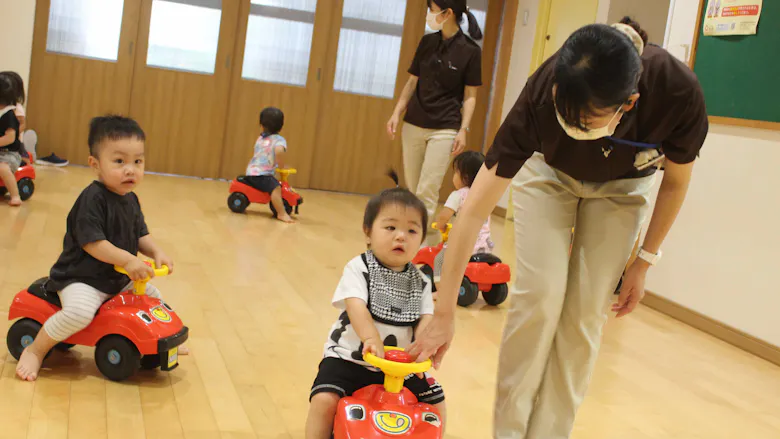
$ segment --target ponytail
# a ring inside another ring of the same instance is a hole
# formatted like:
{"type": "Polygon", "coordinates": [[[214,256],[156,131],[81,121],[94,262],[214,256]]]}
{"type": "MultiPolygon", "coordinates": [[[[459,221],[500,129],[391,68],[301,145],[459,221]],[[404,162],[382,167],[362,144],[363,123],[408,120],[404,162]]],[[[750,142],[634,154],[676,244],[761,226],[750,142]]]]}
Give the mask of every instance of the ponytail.
{"type": "Polygon", "coordinates": [[[470,36],[473,40],[478,41],[483,38],[483,34],[480,28],[476,18],[469,8],[467,7],[465,13],[467,17],[468,23],[468,32],[470,36]]]}

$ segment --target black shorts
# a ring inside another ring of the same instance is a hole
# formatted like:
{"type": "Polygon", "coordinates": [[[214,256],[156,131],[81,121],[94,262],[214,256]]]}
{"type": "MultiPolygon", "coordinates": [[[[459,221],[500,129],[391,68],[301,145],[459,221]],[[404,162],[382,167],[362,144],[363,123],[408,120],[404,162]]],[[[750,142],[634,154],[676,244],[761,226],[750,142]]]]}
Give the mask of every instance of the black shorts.
{"type": "Polygon", "coordinates": [[[242,177],[243,182],[247,184],[260,191],[268,193],[272,193],[276,188],[281,186],[278,180],[274,176],[270,175],[264,175],[262,176],[246,176],[242,177]]]}
{"type": "MultiPolygon", "coordinates": [[[[319,366],[319,371],[312,387],[309,400],[316,394],[325,392],[337,394],[341,397],[350,396],[356,391],[369,385],[384,383],[384,376],[382,372],[374,372],[359,364],[337,358],[328,357],[323,359],[319,366]]],[[[417,396],[419,402],[434,405],[444,401],[445,397],[442,387],[430,374],[426,373],[423,380],[416,375],[412,375],[406,378],[404,386],[417,396]]]]}

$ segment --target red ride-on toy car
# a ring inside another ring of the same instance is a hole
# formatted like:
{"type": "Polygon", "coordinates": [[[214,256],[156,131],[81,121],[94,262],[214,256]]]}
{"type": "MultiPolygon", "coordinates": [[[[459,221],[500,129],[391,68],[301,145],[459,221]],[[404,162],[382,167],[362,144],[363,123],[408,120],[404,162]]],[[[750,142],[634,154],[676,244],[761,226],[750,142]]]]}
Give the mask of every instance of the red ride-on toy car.
{"type": "MultiPolygon", "coordinates": [[[[504,302],[508,295],[508,283],[511,277],[510,267],[495,255],[487,253],[478,253],[471,257],[466,269],[459,292],[458,305],[464,307],[472,305],[477,299],[481,290],[485,302],[492,306],[496,306],[504,302]]],[[[447,241],[449,232],[452,228],[452,224],[447,224],[446,231],[441,231],[434,222],[433,227],[441,232],[442,241],[439,245],[432,247],[425,247],[421,249],[412,261],[416,265],[422,265],[421,269],[433,282],[435,262],[436,258],[443,249],[447,241]]]]}
{"type": "MultiPolygon", "coordinates": [[[[228,205],[231,210],[236,213],[243,213],[251,203],[268,204],[275,218],[277,213],[275,208],[271,202],[271,194],[257,189],[246,183],[245,176],[240,176],[235,180],[231,181],[229,189],[228,205]]],[[[298,208],[303,202],[302,196],[295,191],[290,185],[288,181],[288,175],[297,173],[297,169],[277,169],[279,174],[283,200],[286,212],[290,215],[293,211],[298,215],[298,208]]]]}
{"type": "Polygon", "coordinates": [[[420,363],[413,362],[409,354],[399,348],[387,346],[385,350],[385,359],[381,359],[369,353],[364,356],[366,362],[382,370],[385,375],[384,385],[371,385],[357,391],[350,397],[342,398],[339,402],[334,425],[334,439],[377,439],[395,437],[426,439],[440,439],[442,435],[442,423],[440,414],[436,408],[428,404],[419,403],[415,395],[403,386],[405,376],[415,373],[423,373],[431,368],[431,360],[420,363]]]}
{"type": "MultiPolygon", "coordinates": [[[[33,194],[35,189],[34,182],[36,175],[34,167],[31,165],[23,165],[15,173],[19,194],[22,201],[28,200],[33,194]]],[[[0,181],[0,197],[3,197],[7,193],[7,189],[1,179],[0,181]]]]}
{"type": "MultiPolygon", "coordinates": [[[[164,371],[170,371],[178,366],[178,347],[188,339],[188,329],[165,302],[145,295],[146,280],[134,282],[134,291],[119,293],[104,303],[89,326],[56,346],[57,350],[67,350],[75,345],[96,346],[95,359],[98,368],[103,375],[112,381],[121,381],[131,377],[139,368],[147,370],[159,368],[164,371]]],[[[10,328],[7,335],[8,348],[14,358],[19,359],[24,349],[32,343],[45,321],[62,307],[58,293],[45,288],[49,278],[42,278],[33,283],[28,289],[16,294],[9,311],[9,320],[18,319],[10,328]]],[[[167,266],[155,270],[155,277],[169,274],[167,266]]],[[[125,273],[123,269],[115,267],[117,271],[125,273]]],[[[154,268],[154,263],[148,264],[154,268]]]]}

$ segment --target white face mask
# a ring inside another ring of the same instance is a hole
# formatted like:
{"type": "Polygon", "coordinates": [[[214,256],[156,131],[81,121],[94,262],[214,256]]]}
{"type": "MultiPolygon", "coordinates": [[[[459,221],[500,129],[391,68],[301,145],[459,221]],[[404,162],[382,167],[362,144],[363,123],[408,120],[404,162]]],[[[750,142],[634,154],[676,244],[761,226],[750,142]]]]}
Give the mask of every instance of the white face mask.
{"type": "Polygon", "coordinates": [[[439,23],[436,21],[436,17],[446,11],[442,11],[438,13],[434,13],[429,10],[427,14],[426,21],[428,26],[431,30],[438,31],[442,29],[444,24],[447,20],[445,19],[443,22],[439,23]]]}
{"type": "Polygon", "coordinates": [[[613,135],[619,122],[614,127],[610,127],[615,118],[622,113],[622,107],[620,107],[610,120],[610,122],[605,126],[600,128],[592,129],[588,131],[584,131],[576,127],[567,124],[556,108],[556,115],[559,123],[568,136],[576,140],[595,140],[611,136],[613,135]]]}

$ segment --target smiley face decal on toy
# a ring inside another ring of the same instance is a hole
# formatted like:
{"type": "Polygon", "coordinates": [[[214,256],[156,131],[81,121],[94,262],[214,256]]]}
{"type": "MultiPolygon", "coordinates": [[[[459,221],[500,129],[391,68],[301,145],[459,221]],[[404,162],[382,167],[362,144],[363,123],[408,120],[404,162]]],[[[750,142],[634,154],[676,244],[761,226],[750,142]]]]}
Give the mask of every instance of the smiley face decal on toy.
{"type": "Polygon", "coordinates": [[[380,411],[375,413],[374,418],[374,423],[379,430],[390,435],[400,435],[409,431],[412,425],[412,421],[410,417],[401,413],[389,411],[380,411]]]}
{"type": "Polygon", "coordinates": [[[151,311],[152,316],[153,316],[158,320],[162,322],[167,323],[171,321],[171,317],[169,313],[162,307],[161,306],[157,306],[151,309],[151,311]]]}

